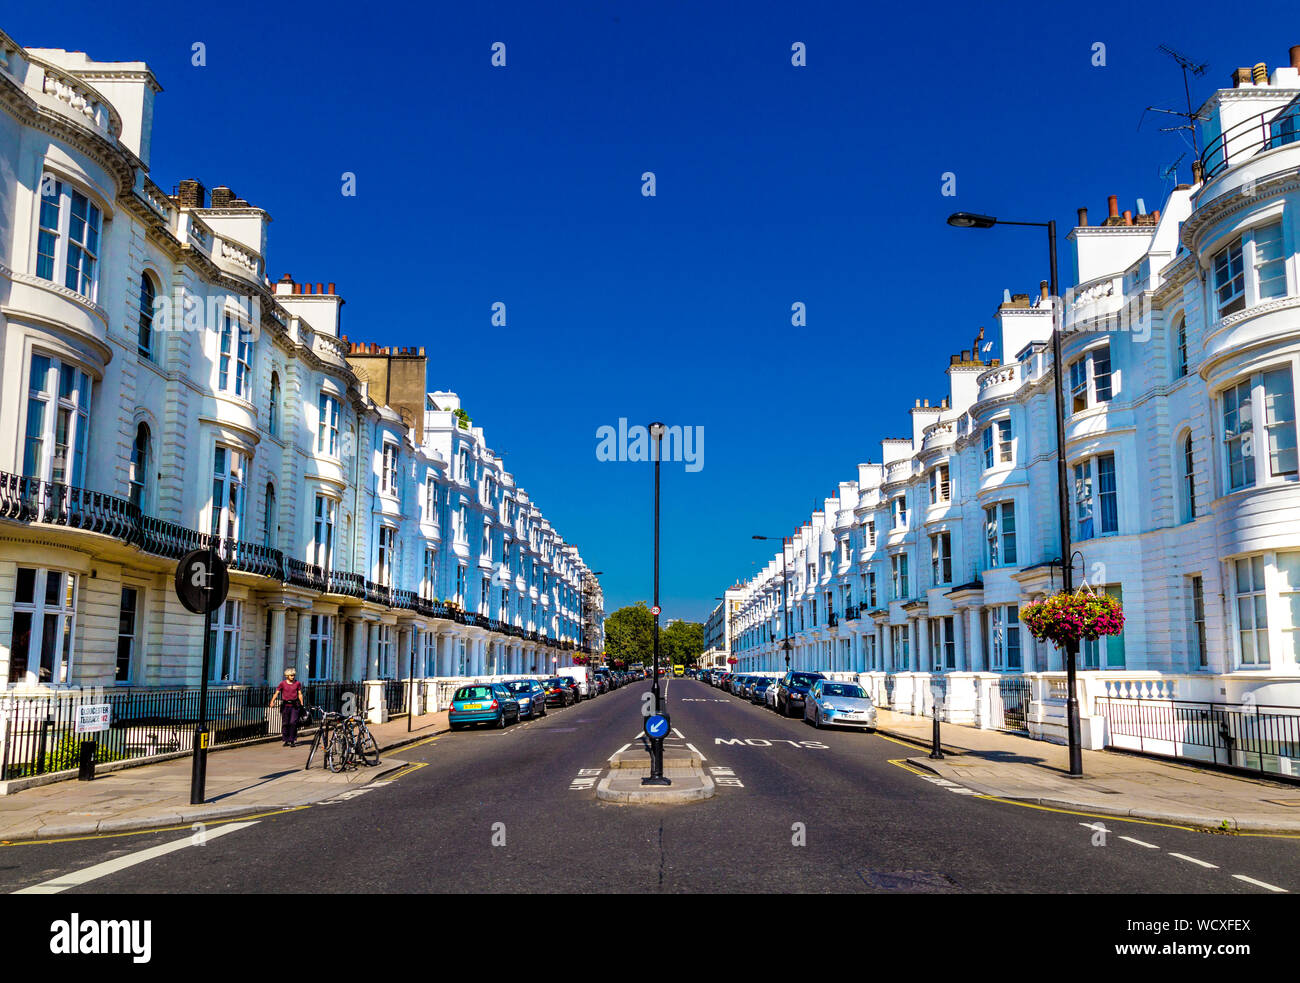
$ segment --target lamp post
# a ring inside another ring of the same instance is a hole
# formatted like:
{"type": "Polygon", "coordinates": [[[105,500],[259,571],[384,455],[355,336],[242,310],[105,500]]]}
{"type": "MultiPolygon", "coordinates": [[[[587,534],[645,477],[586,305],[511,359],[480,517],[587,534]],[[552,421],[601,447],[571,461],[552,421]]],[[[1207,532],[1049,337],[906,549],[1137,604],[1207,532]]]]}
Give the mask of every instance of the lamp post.
{"type": "Polygon", "coordinates": [[[790,672],[790,655],[792,647],[790,641],[790,611],[788,601],[788,575],[786,565],[785,541],[783,537],[768,537],[754,534],[753,539],[763,541],[781,539],[782,543],[783,598],[784,620],[784,637],[782,647],[786,665],[786,671],[790,672]]]}
{"type": "Polygon", "coordinates": [[[653,443],[654,479],[654,521],[653,566],[653,667],[652,686],[655,713],[661,712],[661,696],[659,682],[659,660],[660,640],[659,617],[659,554],[660,532],[660,486],[661,442],[666,428],[662,422],[650,423],[649,432],[653,443]]]}
{"type": "MultiPolygon", "coordinates": [[[[1050,288],[1053,308],[1052,346],[1054,379],[1053,386],[1057,450],[1058,523],[1061,546],[1063,590],[1068,594],[1073,590],[1071,555],[1068,496],[1066,488],[1067,474],[1064,422],[1063,369],[1061,347],[1061,336],[1064,325],[1058,282],[1056,227],[1054,219],[1045,223],[1001,220],[991,216],[958,211],[948,217],[947,223],[955,227],[987,229],[999,225],[1045,228],[1048,236],[1050,288]]],[[[1070,777],[1082,777],[1082,766],[1079,713],[1076,678],[1077,666],[1077,644],[1070,642],[1066,645],[1067,688],[1067,725],[1070,777]]]]}

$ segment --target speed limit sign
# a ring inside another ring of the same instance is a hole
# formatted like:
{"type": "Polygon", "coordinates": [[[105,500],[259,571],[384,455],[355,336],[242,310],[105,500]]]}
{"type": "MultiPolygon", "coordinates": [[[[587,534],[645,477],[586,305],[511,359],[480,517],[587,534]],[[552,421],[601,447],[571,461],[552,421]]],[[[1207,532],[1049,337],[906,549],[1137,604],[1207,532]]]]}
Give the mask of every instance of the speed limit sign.
{"type": "Polygon", "coordinates": [[[652,607],[651,610],[652,615],[657,616],[661,613],[660,607],[656,605],[656,606],[652,607]]]}
{"type": "Polygon", "coordinates": [[[206,614],[221,606],[225,601],[229,588],[229,578],[225,562],[213,550],[194,550],[181,559],[176,572],[175,587],[178,598],[186,609],[195,614],[206,614]]]}

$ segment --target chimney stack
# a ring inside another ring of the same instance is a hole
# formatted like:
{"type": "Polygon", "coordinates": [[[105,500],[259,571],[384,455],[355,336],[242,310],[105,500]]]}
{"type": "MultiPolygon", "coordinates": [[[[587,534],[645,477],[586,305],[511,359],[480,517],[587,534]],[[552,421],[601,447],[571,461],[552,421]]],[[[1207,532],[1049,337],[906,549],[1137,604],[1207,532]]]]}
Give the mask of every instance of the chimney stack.
{"type": "Polygon", "coordinates": [[[179,182],[177,196],[181,207],[192,208],[206,208],[206,188],[196,179],[186,179],[179,182]]]}
{"type": "Polygon", "coordinates": [[[1300,45],[1290,47],[1289,51],[1290,59],[1290,66],[1295,69],[1300,70],[1300,45]]]}
{"type": "Polygon", "coordinates": [[[1119,217],[1118,203],[1118,199],[1117,195],[1110,195],[1108,198],[1108,218],[1113,219],[1119,217]]]}
{"type": "Polygon", "coordinates": [[[1048,280],[1042,280],[1040,283],[1040,298],[1045,301],[1049,299],[1050,297],[1049,291],[1050,285],[1048,280]]]}
{"type": "Polygon", "coordinates": [[[1088,213],[1086,207],[1082,207],[1077,210],[1078,219],[1077,224],[1080,227],[1088,227],[1088,213]]]}
{"type": "Polygon", "coordinates": [[[1251,73],[1249,68],[1243,67],[1238,67],[1232,74],[1231,78],[1234,89],[1239,88],[1243,85],[1251,81],[1251,73]]]}
{"type": "Polygon", "coordinates": [[[211,207],[215,209],[228,207],[235,201],[236,197],[232,190],[226,186],[216,186],[211,191],[211,207]]]}

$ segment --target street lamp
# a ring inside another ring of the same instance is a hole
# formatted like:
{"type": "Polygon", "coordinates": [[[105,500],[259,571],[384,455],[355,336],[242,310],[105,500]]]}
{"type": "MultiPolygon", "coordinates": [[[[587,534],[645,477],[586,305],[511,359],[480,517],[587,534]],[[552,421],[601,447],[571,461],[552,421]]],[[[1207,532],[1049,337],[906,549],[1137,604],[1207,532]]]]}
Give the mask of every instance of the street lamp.
{"type": "Polygon", "coordinates": [[[659,555],[660,533],[660,475],[662,438],[667,428],[662,422],[654,422],[650,424],[649,431],[653,443],[654,461],[654,521],[653,566],[653,613],[654,623],[653,646],[653,680],[652,685],[655,713],[661,712],[661,697],[659,683],[659,651],[660,647],[659,618],[659,555]]]}
{"type": "Polygon", "coordinates": [[[788,575],[786,565],[786,557],[784,537],[773,537],[754,535],[751,539],[763,541],[781,539],[782,543],[783,597],[784,621],[784,637],[782,647],[786,664],[786,672],[790,670],[791,647],[790,638],[790,613],[788,601],[788,575]]]}
{"type": "MultiPolygon", "coordinates": [[[[1071,548],[1068,498],[1066,489],[1067,471],[1064,425],[1063,371],[1061,345],[1063,314],[1058,284],[1056,225],[1054,219],[1045,223],[1002,220],[978,213],[958,212],[949,216],[947,223],[955,227],[986,229],[998,225],[1046,228],[1049,252],[1050,293],[1053,306],[1052,348],[1054,372],[1053,385],[1057,449],[1058,507],[1058,523],[1061,545],[1063,590],[1068,594],[1073,588],[1072,579],[1071,548]]],[[[1082,766],[1079,712],[1076,681],[1077,647],[1072,641],[1066,643],[1067,689],[1067,725],[1070,777],[1082,777],[1082,766]]]]}

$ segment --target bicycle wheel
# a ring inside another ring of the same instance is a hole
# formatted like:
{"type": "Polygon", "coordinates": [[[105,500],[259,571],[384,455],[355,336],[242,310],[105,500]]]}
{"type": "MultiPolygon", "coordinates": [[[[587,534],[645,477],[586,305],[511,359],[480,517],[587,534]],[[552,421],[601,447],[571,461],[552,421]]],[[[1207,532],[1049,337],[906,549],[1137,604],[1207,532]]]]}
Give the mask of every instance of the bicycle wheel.
{"type": "Polygon", "coordinates": [[[359,758],[368,766],[377,766],[379,762],[379,749],[375,738],[368,728],[362,728],[357,735],[356,748],[359,758]]]}
{"type": "Polygon", "coordinates": [[[346,768],[348,760],[347,749],[348,743],[342,728],[335,728],[331,734],[326,745],[324,761],[327,768],[334,773],[342,772],[346,768]]]}

